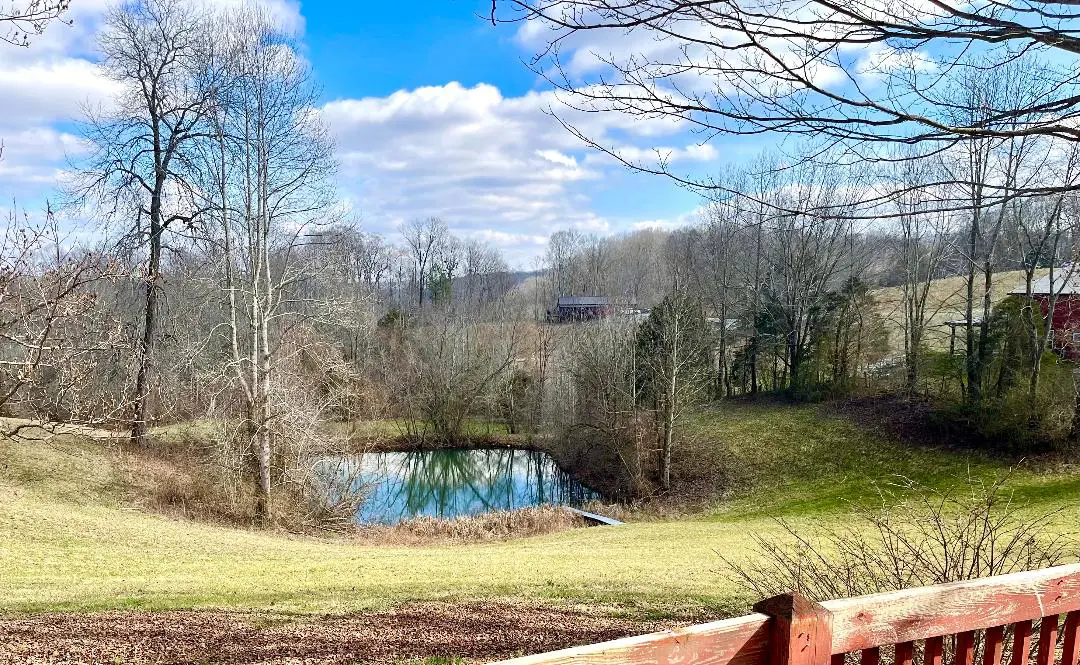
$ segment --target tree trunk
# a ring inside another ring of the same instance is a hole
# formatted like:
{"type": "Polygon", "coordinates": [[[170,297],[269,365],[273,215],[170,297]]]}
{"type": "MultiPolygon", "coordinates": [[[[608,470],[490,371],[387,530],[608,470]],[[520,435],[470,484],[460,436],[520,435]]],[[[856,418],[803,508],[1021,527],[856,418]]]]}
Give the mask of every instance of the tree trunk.
{"type": "Polygon", "coordinates": [[[673,433],[673,410],[668,408],[665,416],[663,444],[661,454],[661,470],[660,476],[661,487],[666,491],[671,489],[671,476],[670,472],[671,468],[673,433]]]}
{"type": "MultiPolygon", "coordinates": [[[[156,312],[159,293],[160,247],[162,230],[161,225],[161,203],[160,196],[154,196],[151,201],[150,216],[150,247],[144,307],[143,333],[137,347],[137,359],[138,367],[132,402],[132,413],[130,442],[134,446],[144,448],[147,444],[147,401],[151,375],[151,366],[157,322],[156,312]]],[[[159,180],[160,186],[165,184],[159,180]]]]}
{"type": "Polygon", "coordinates": [[[1070,438],[1074,441],[1080,441],[1080,368],[1073,369],[1074,397],[1074,412],[1071,423],[1070,434],[1070,438]]]}
{"type": "Polygon", "coordinates": [[[270,464],[271,451],[269,434],[265,427],[261,427],[257,433],[256,440],[259,462],[259,480],[256,498],[256,519],[264,526],[269,526],[272,519],[270,500],[271,485],[270,464]]]}
{"type": "Polygon", "coordinates": [[[981,398],[981,373],[979,363],[979,352],[976,346],[976,342],[974,326],[974,289],[976,274],[976,267],[974,255],[977,244],[978,222],[973,220],[970,232],[968,248],[970,254],[966,286],[965,318],[966,330],[965,338],[966,344],[965,353],[967,386],[966,397],[971,403],[977,403],[981,398]]]}
{"type": "Polygon", "coordinates": [[[750,358],[750,394],[755,397],[758,392],[758,376],[757,372],[758,362],[758,338],[756,334],[749,340],[750,358]]]}

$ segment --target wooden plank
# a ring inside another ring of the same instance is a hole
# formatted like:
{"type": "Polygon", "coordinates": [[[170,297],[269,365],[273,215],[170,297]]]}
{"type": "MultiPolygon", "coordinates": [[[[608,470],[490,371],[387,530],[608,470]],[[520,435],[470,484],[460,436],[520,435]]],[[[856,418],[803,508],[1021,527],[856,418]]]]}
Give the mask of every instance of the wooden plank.
{"type": "Polygon", "coordinates": [[[913,665],[914,644],[911,642],[904,642],[896,645],[895,648],[895,655],[894,659],[895,665],[913,665]]]}
{"type": "Polygon", "coordinates": [[[831,665],[831,614],[820,605],[797,593],[787,593],[759,602],[752,607],[755,611],[770,617],[768,665],[831,665]]]}
{"type": "Polygon", "coordinates": [[[989,628],[985,631],[984,646],[982,665],[1001,665],[1004,643],[1004,626],[995,626],[989,628]]]}
{"type": "Polygon", "coordinates": [[[1025,621],[1017,622],[1013,627],[1014,632],[1013,639],[1013,649],[1011,661],[1011,665],[1028,665],[1031,644],[1032,624],[1031,620],[1025,621]]]}
{"type": "Polygon", "coordinates": [[[1058,615],[1054,614],[1043,617],[1040,627],[1039,640],[1036,665],[1054,665],[1056,653],[1056,648],[1058,629],[1058,615]]]}
{"type": "MultiPolygon", "coordinates": [[[[844,665],[843,654],[896,643],[899,655],[903,644],[925,639],[924,665],[942,665],[943,636],[988,628],[988,640],[1004,624],[1014,624],[1012,665],[1027,665],[1031,641],[1031,619],[1080,611],[1080,564],[1035,571],[821,603],[819,619],[812,621],[811,630],[796,631],[789,637],[807,640],[794,658],[789,652],[784,656],[798,665],[844,665]],[[826,651],[834,657],[822,656],[824,623],[832,624],[826,651]]],[[[773,665],[769,616],[759,613],[733,619],[505,661],[514,665],[614,665],[618,663],[670,663],[712,665],[773,665]]],[[[1071,649],[1076,651],[1075,625],[1080,619],[1073,618],[1071,625],[1067,620],[1065,638],[1071,649]]],[[[1049,636],[1039,642],[1052,645],[1037,665],[1053,665],[1053,641],[1049,636]]],[[[999,665],[1001,657],[996,648],[984,655],[983,665],[999,665]]],[[[1056,640],[1057,619],[1044,622],[1046,631],[1053,629],[1056,640]]],[[[1077,665],[1066,651],[1061,665],[1077,665]]],[[[896,665],[909,665],[899,659],[896,665]]]]}
{"type": "Polygon", "coordinates": [[[872,647],[862,651],[861,656],[861,665],[879,665],[880,661],[880,649],[877,647],[872,647]]]}
{"type": "Polygon", "coordinates": [[[1080,611],[1073,611],[1068,614],[1065,622],[1063,646],[1062,665],[1077,665],[1080,660],[1080,611]]]}
{"type": "Polygon", "coordinates": [[[975,635],[974,631],[966,631],[956,635],[954,665],[974,665],[974,655],[975,635]]]}
{"type": "Polygon", "coordinates": [[[971,631],[1080,609],[1080,563],[1041,570],[894,592],[829,601],[822,604],[833,616],[833,632],[832,643],[834,652],[858,651],[869,647],[971,631]]]}
{"type": "Polygon", "coordinates": [[[624,523],[615,519],[582,510],[568,506],[564,506],[565,510],[566,510],[589,521],[602,525],[613,526],[623,525],[624,523]]]}
{"type": "Polygon", "coordinates": [[[924,647],[924,665],[942,665],[943,659],[943,638],[939,635],[925,640],[924,647]]]}
{"type": "Polygon", "coordinates": [[[504,665],[600,665],[661,663],[677,663],[689,665],[766,665],[770,620],[765,614],[752,614],[746,616],[688,627],[530,656],[504,661],[504,665]]]}

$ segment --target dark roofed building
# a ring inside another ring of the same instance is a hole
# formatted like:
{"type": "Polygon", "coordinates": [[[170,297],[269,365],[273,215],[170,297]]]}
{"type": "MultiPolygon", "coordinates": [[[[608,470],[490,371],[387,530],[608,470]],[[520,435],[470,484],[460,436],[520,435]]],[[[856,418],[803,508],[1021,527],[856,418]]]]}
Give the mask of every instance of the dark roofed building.
{"type": "Polygon", "coordinates": [[[588,320],[606,317],[612,314],[614,310],[609,298],[600,296],[561,296],[558,300],[556,309],[551,318],[559,322],[588,320]]]}

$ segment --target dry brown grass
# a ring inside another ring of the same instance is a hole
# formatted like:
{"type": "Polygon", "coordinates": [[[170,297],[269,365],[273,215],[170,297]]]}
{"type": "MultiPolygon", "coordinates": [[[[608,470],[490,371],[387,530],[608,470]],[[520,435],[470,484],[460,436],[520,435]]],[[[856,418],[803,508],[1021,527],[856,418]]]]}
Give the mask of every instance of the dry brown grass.
{"type": "MultiPolygon", "coordinates": [[[[126,476],[126,497],[129,503],[171,517],[228,526],[253,526],[256,522],[255,469],[240,470],[230,469],[214,454],[217,446],[208,427],[194,425],[152,430],[150,445],[145,448],[131,446],[125,438],[117,441],[119,468],[126,476]]],[[[271,499],[275,528],[294,533],[316,533],[341,530],[351,525],[352,512],[342,516],[342,506],[327,506],[314,493],[314,488],[296,483],[287,483],[278,478],[271,499]]]]}
{"type": "Polygon", "coordinates": [[[206,461],[193,450],[174,445],[167,448],[134,449],[125,444],[120,447],[119,466],[126,475],[129,501],[143,508],[177,518],[235,526],[251,523],[254,505],[253,497],[231,495],[206,461]]]}
{"type": "MultiPolygon", "coordinates": [[[[949,328],[944,325],[946,321],[962,319],[964,315],[965,291],[965,276],[956,276],[935,280],[931,285],[927,303],[929,327],[924,341],[928,349],[941,351],[949,348],[949,328]]],[[[903,348],[903,299],[902,288],[898,286],[873,290],[877,312],[885,322],[890,350],[899,353],[903,348]]],[[[995,274],[992,285],[991,298],[993,303],[998,303],[1015,290],[1024,288],[1023,271],[1009,271],[995,274]]],[[[1036,279],[1044,277],[1048,272],[1040,269],[1035,275],[1036,279]]]]}
{"type": "Polygon", "coordinates": [[[446,519],[427,517],[416,517],[394,525],[366,525],[358,527],[358,538],[368,544],[405,545],[421,545],[425,544],[495,542],[511,539],[555,533],[586,526],[582,518],[560,507],[548,506],[540,506],[512,511],[503,511],[446,519]]]}

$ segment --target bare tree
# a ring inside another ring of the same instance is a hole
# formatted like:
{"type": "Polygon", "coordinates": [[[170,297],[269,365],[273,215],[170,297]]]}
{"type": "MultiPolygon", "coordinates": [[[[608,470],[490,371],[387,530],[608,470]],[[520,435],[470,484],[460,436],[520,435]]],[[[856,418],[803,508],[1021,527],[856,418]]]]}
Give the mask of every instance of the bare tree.
{"type": "MultiPolygon", "coordinates": [[[[960,140],[953,150],[939,154],[939,161],[947,175],[947,199],[965,204],[956,214],[966,219],[966,239],[961,251],[967,266],[965,290],[966,392],[969,402],[976,403],[981,399],[990,353],[990,316],[993,305],[992,286],[1009,203],[1015,199],[1011,194],[1025,190],[1038,180],[1040,150],[1037,134],[1007,132],[1002,137],[978,133],[960,140]]],[[[995,109],[1002,106],[1035,103],[1045,82],[1039,79],[1039,70],[1015,62],[1001,67],[964,71],[953,89],[947,113],[956,123],[981,126],[994,120],[995,109]]],[[[1004,129],[1016,129],[1017,118],[1010,118],[995,124],[1004,129]]]]}
{"type": "Polygon", "coordinates": [[[632,493],[637,494],[646,490],[655,467],[649,463],[655,459],[655,439],[647,426],[639,405],[641,397],[640,357],[635,351],[638,326],[628,318],[612,317],[577,325],[566,334],[566,343],[562,348],[563,364],[569,368],[563,377],[557,374],[551,378],[551,391],[557,393],[553,402],[553,420],[564,423],[567,435],[581,437],[614,459],[617,466],[611,471],[617,477],[625,473],[632,493]],[[557,411],[560,406],[567,411],[557,411]]]}
{"type": "Polygon", "coordinates": [[[141,0],[112,7],[106,15],[100,46],[104,71],[122,86],[114,107],[107,111],[89,110],[84,124],[86,137],[96,149],[81,169],[78,196],[120,218],[123,243],[147,248],[141,334],[135,349],[136,377],[132,394],[131,439],[134,444],[146,445],[147,402],[158,335],[162,274],[162,255],[165,233],[177,226],[190,228],[203,212],[194,202],[191,186],[194,179],[193,147],[205,132],[204,122],[214,103],[218,84],[207,64],[212,61],[212,30],[198,9],[164,0],[141,0]]]}
{"type": "Polygon", "coordinates": [[[447,304],[417,319],[408,331],[407,349],[396,372],[405,377],[401,389],[409,435],[422,443],[432,438],[439,443],[459,443],[466,436],[469,419],[491,411],[491,402],[496,399],[503,380],[510,372],[524,341],[524,327],[518,322],[504,318],[502,308],[496,303],[485,308],[486,317],[477,315],[475,310],[447,304]]]}
{"type": "MultiPolygon", "coordinates": [[[[590,136],[573,124],[577,111],[625,113],[645,120],[674,119],[697,129],[706,141],[723,134],[798,133],[829,145],[844,144],[846,162],[889,158],[881,149],[897,143],[922,146],[926,152],[940,151],[974,137],[997,138],[1041,135],[1080,141],[1076,120],[1080,112],[1076,61],[1080,42],[1072,26],[1080,14],[1074,6],[1004,0],[974,7],[938,2],[928,6],[916,0],[892,2],[816,0],[798,3],[787,0],[737,0],[726,2],[587,0],[504,0],[493,8],[493,19],[536,22],[532,35],[541,37],[533,67],[557,87],[569,109],[561,118],[577,135],[638,169],[666,174],[698,189],[724,190],[724,183],[699,175],[674,173],[665,159],[645,161],[620,157],[619,147],[601,136],[590,136]],[[953,80],[1013,63],[1037,62],[1042,85],[1035,97],[996,99],[975,124],[950,113],[953,80]],[[589,40],[604,35],[599,46],[589,40]]],[[[997,199],[1047,192],[1057,186],[1033,182],[1018,190],[992,190],[997,199]]]]}
{"type": "Polygon", "coordinates": [[[471,239],[465,243],[464,253],[465,296],[467,301],[478,303],[493,301],[504,293],[507,286],[505,277],[509,270],[505,260],[497,249],[486,243],[471,239]]]}
{"type": "Polygon", "coordinates": [[[659,433],[659,451],[657,473],[661,487],[665,490],[671,489],[671,470],[675,441],[675,428],[688,411],[698,403],[707,391],[712,376],[711,357],[713,351],[712,336],[706,322],[702,303],[690,292],[687,275],[682,272],[687,267],[676,255],[672,261],[671,290],[668,296],[654,308],[638,333],[637,353],[640,357],[639,363],[645,380],[644,385],[654,405],[659,433]]]}
{"type": "Polygon", "coordinates": [[[910,159],[899,162],[895,168],[900,188],[903,192],[895,201],[900,213],[898,220],[900,235],[899,252],[903,275],[901,299],[905,373],[905,389],[912,395],[918,388],[920,361],[928,325],[935,312],[929,296],[933,281],[942,275],[943,264],[948,252],[950,230],[944,215],[925,211],[933,206],[929,199],[932,193],[917,186],[929,180],[926,170],[933,166],[930,160],[910,159]]]}
{"type": "Polygon", "coordinates": [[[548,272],[552,281],[551,294],[552,299],[562,296],[574,295],[576,286],[574,262],[581,250],[583,240],[581,234],[573,229],[558,230],[550,236],[545,258],[548,272]]]}
{"type": "Polygon", "coordinates": [[[454,279],[458,274],[458,269],[465,260],[465,246],[459,238],[447,232],[441,242],[437,245],[432,268],[433,277],[438,279],[430,278],[432,300],[452,301],[454,297],[454,279]]]}
{"type": "MultiPolygon", "coordinates": [[[[1078,225],[1075,195],[1061,192],[1044,197],[1013,201],[1007,204],[1007,210],[1018,236],[1017,249],[1020,253],[1026,298],[1020,315],[1029,338],[1030,370],[1028,381],[1028,405],[1035,409],[1041,376],[1043,356],[1052,346],[1056,334],[1052,324],[1061,293],[1073,280],[1075,268],[1072,249],[1067,244],[1078,225]],[[1046,296],[1045,310],[1033,296],[1037,272],[1044,267],[1047,271],[1048,292],[1046,296]]],[[[1074,182],[1080,175],[1080,148],[1073,145],[1066,147],[1061,158],[1039,164],[1040,178],[1074,182]]],[[[1060,152],[1051,148],[1048,157],[1060,152]]]]}
{"type": "Polygon", "coordinates": [[[769,271],[759,314],[768,318],[776,334],[784,337],[784,369],[789,387],[797,391],[808,377],[803,371],[824,313],[829,292],[851,275],[850,239],[853,222],[843,213],[860,203],[861,189],[856,181],[845,180],[835,169],[804,162],[796,169],[788,171],[783,190],[775,192],[784,210],[768,216],[765,255],[769,271]],[[837,215],[822,214],[823,209],[835,211],[837,215]]]}
{"type": "Polygon", "coordinates": [[[307,66],[287,37],[259,7],[247,7],[219,18],[228,31],[227,56],[221,62],[223,86],[218,90],[211,122],[215,130],[204,154],[206,208],[210,209],[222,258],[222,279],[227,302],[230,360],[227,367],[242,390],[245,408],[242,430],[258,460],[257,517],[266,524],[271,520],[271,459],[274,442],[273,426],[289,402],[280,399],[282,340],[296,323],[326,312],[327,304],[299,293],[299,286],[315,266],[301,251],[306,244],[326,239],[322,233],[333,220],[328,214],[332,201],[332,142],[319,116],[311,112],[318,98],[307,66]]]}
{"type": "Polygon", "coordinates": [[[418,309],[423,307],[428,279],[428,273],[441,244],[445,241],[448,231],[447,224],[437,217],[428,217],[409,221],[402,228],[402,235],[414,263],[418,309]]]}
{"type": "Polygon", "coordinates": [[[716,203],[709,206],[704,214],[703,226],[700,232],[700,247],[702,254],[702,265],[691,276],[698,281],[697,290],[709,302],[712,313],[719,321],[715,390],[717,396],[730,396],[733,390],[729,369],[729,329],[728,322],[732,316],[735,302],[734,285],[738,261],[736,255],[745,249],[736,244],[743,220],[741,198],[725,203],[716,203]]]}
{"type": "Polygon", "coordinates": [[[59,420],[93,424],[101,422],[113,415],[107,395],[96,395],[87,400],[85,386],[93,384],[100,359],[117,343],[118,327],[106,325],[96,327],[97,286],[114,276],[108,261],[98,253],[75,247],[70,249],[51,212],[39,224],[11,209],[0,237],[0,410],[32,421],[5,421],[2,431],[9,436],[42,426],[48,431],[59,420]]]}

